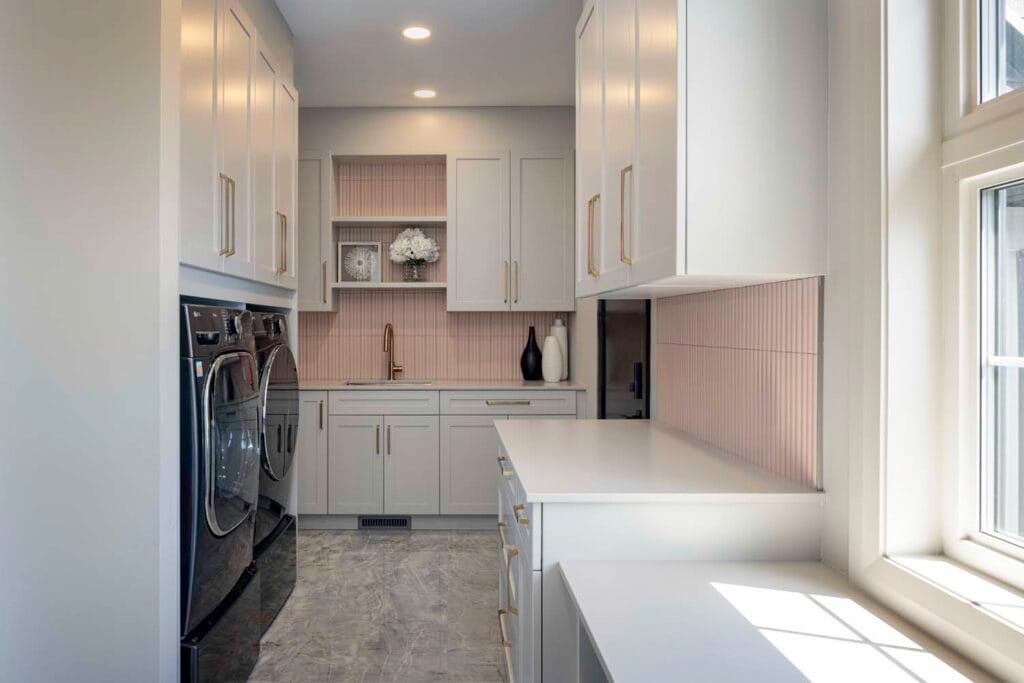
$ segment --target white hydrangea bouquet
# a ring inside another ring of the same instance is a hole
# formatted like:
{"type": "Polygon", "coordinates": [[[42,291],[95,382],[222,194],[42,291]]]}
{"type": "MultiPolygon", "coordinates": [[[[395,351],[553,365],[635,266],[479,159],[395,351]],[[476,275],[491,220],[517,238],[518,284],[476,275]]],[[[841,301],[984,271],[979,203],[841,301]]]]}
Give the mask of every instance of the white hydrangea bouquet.
{"type": "Polygon", "coordinates": [[[420,228],[408,228],[400,233],[390,246],[389,250],[390,260],[404,265],[404,280],[409,281],[423,281],[423,264],[436,262],[439,258],[439,248],[436,240],[424,234],[420,228]]]}

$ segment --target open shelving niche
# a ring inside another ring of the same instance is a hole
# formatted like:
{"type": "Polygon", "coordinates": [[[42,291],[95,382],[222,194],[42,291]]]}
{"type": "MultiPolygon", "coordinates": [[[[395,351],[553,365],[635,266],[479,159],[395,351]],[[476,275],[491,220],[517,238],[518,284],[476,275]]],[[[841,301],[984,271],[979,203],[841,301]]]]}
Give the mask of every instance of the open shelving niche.
{"type": "Polygon", "coordinates": [[[352,289],[369,290],[446,289],[446,157],[442,155],[423,156],[333,156],[335,206],[332,213],[333,253],[335,280],[331,288],[341,290],[352,289]],[[427,281],[411,283],[402,281],[402,266],[387,259],[387,249],[400,232],[409,227],[418,227],[438,242],[440,257],[438,261],[427,266],[427,281]],[[380,262],[381,282],[359,282],[341,281],[337,246],[340,241],[377,242],[381,244],[380,262]]]}

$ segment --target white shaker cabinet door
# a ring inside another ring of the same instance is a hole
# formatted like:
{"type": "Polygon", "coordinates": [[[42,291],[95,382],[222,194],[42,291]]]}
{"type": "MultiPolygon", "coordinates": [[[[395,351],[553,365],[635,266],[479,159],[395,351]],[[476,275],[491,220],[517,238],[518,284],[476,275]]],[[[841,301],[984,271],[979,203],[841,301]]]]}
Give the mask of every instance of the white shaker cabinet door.
{"type": "Polygon", "coordinates": [[[511,298],[510,285],[509,151],[465,154],[449,154],[447,162],[448,197],[447,308],[451,311],[494,311],[509,310],[511,298]]]}
{"type": "Polygon", "coordinates": [[[298,487],[298,510],[300,514],[324,514],[328,513],[327,498],[328,474],[327,469],[328,462],[327,401],[327,393],[302,391],[300,397],[299,429],[296,453],[296,460],[298,487]]]}
{"type": "Polygon", "coordinates": [[[189,40],[181,42],[181,116],[180,123],[181,149],[180,170],[181,214],[179,244],[179,258],[182,263],[209,270],[220,271],[223,265],[222,251],[227,244],[221,223],[218,173],[219,165],[216,143],[215,94],[217,5],[215,0],[182,0],[182,24],[189,32],[189,40]]]}
{"type": "Polygon", "coordinates": [[[590,0],[584,7],[576,32],[576,188],[576,296],[588,296],[601,291],[600,271],[604,207],[602,196],[604,157],[604,86],[602,4],[601,0],[590,0]]]}
{"type": "Polygon", "coordinates": [[[439,513],[439,417],[434,416],[387,416],[384,421],[384,513],[389,514],[426,514],[435,515],[439,513]]]}
{"type": "Polygon", "coordinates": [[[292,289],[296,288],[297,278],[296,237],[297,225],[295,212],[296,198],[297,120],[298,104],[294,88],[279,79],[276,87],[274,140],[275,186],[274,191],[276,212],[275,217],[275,260],[278,276],[277,285],[292,289]]]}
{"type": "Polygon", "coordinates": [[[333,416],[329,416],[328,460],[328,510],[330,514],[379,514],[384,513],[383,418],[379,416],[333,416]]]}
{"type": "Polygon", "coordinates": [[[535,311],[573,311],[575,303],[573,204],[573,161],[571,149],[543,152],[513,152],[511,198],[512,310],[535,311]]]}
{"type": "Polygon", "coordinates": [[[496,494],[499,478],[497,458],[500,450],[500,441],[494,426],[494,420],[504,420],[505,416],[441,416],[440,453],[441,514],[496,514],[496,494]]]}
{"type": "Polygon", "coordinates": [[[272,58],[260,39],[257,44],[253,73],[251,112],[252,131],[251,140],[252,223],[255,279],[270,284],[277,284],[276,246],[277,240],[276,232],[278,224],[275,213],[274,189],[275,183],[275,101],[278,74],[272,58]]]}
{"type": "Polygon", "coordinates": [[[331,171],[330,155],[325,152],[303,152],[298,163],[298,194],[296,224],[298,284],[298,307],[300,311],[329,311],[333,309],[333,291],[330,286],[334,276],[334,260],[331,256],[330,239],[329,207],[331,194],[331,171]]]}
{"type": "Polygon", "coordinates": [[[219,184],[220,210],[224,212],[227,248],[224,263],[224,272],[246,278],[253,278],[253,256],[251,228],[250,188],[251,85],[253,69],[255,31],[253,26],[237,0],[221,0],[219,30],[217,76],[217,111],[220,169],[219,184]]]}

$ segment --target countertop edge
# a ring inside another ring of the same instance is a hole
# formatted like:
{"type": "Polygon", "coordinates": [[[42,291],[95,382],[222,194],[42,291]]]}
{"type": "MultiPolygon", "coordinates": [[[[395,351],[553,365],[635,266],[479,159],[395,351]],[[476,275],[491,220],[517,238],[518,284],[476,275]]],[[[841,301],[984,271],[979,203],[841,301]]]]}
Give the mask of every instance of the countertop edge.
{"type": "Polygon", "coordinates": [[[569,391],[582,392],[587,391],[587,387],[570,383],[551,383],[523,384],[497,382],[491,383],[483,382],[478,384],[464,383],[434,382],[430,384],[370,384],[348,385],[343,382],[307,383],[300,382],[299,391],[456,391],[569,391]]]}
{"type": "Polygon", "coordinates": [[[593,493],[568,494],[548,493],[526,494],[526,503],[551,504],[582,504],[605,503],[618,504],[641,503],[679,503],[696,504],[700,503],[723,504],[763,504],[774,503],[811,504],[825,505],[826,495],[824,491],[809,491],[807,492],[715,493],[593,493]]]}

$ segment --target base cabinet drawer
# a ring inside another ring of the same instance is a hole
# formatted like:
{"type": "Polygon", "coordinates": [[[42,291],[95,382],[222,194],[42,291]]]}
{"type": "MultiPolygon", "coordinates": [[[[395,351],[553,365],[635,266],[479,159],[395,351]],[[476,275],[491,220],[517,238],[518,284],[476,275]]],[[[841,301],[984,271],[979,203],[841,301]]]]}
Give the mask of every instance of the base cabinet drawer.
{"type": "Polygon", "coordinates": [[[519,415],[557,415],[576,416],[576,395],[574,391],[542,390],[532,391],[442,391],[440,412],[444,414],[481,415],[505,415],[512,417],[519,415]]]}
{"type": "Polygon", "coordinates": [[[349,391],[329,391],[329,411],[331,415],[437,415],[439,406],[438,391],[398,390],[353,390],[349,391]]]}

